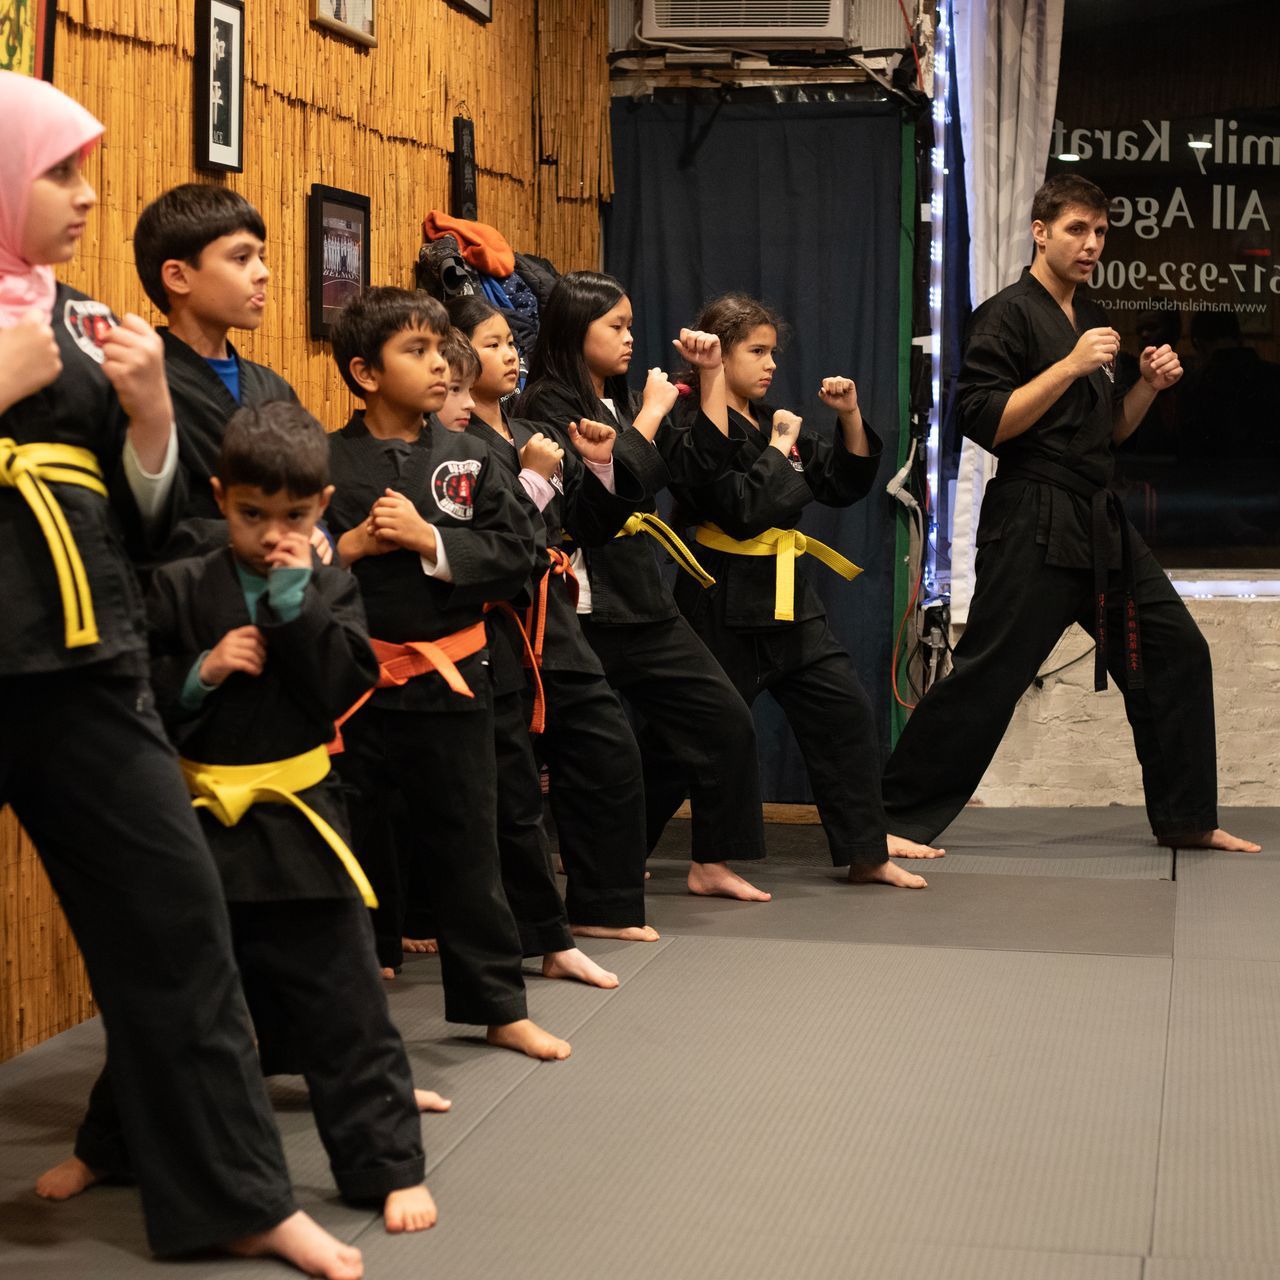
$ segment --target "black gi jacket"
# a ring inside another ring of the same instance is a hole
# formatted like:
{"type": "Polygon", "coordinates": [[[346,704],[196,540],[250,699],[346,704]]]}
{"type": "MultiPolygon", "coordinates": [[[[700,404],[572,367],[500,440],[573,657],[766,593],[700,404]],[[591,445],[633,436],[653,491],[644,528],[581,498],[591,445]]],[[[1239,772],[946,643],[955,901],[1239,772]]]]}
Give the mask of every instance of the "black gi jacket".
{"type": "MultiPolygon", "coordinates": [[[[1012,479],[1020,465],[1055,464],[1069,469],[1086,486],[1105,488],[1114,469],[1113,423],[1118,393],[1105,367],[1075,381],[1030,429],[997,447],[992,443],[1010,394],[1072,352],[1082,332],[1108,324],[1105,311],[1078,289],[1074,298],[1075,330],[1057,302],[1026,268],[1019,280],[981,305],[973,315],[962,369],[957,384],[957,411],[962,433],[1001,459],[996,480],[986,490],[976,540],[979,545],[1000,538],[1012,514],[1024,500],[1037,503],[1037,543],[1047,546],[1046,565],[1084,569],[1092,564],[1089,500],[1062,487],[1029,479],[1012,479]]],[[[1116,503],[1108,511],[1109,529],[1108,564],[1113,568],[1120,566],[1116,503]]]]}
{"type": "MultiPolygon", "coordinates": [[[[853,455],[846,448],[838,422],[830,439],[803,426],[788,458],[769,445],[773,408],[761,403],[754,413],[760,426],[730,409],[731,426],[745,434],[745,442],[722,477],[698,487],[672,485],[682,522],[714,524],[732,538],[746,541],[772,528],[795,529],[806,506],[815,501],[831,507],[846,507],[867,495],[875,481],[882,447],[878,436],[866,425],[870,456],[853,455]]],[[[717,582],[706,592],[686,574],[679,575],[674,590],[682,609],[691,616],[700,597],[708,596],[721,611],[726,626],[756,629],[793,625],[775,618],[776,558],[735,555],[698,544],[692,549],[717,582]]],[[[795,585],[795,623],[825,616],[824,608],[802,571],[807,561],[799,559],[795,585]]]]}
{"type": "MultiPolygon", "coordinates": [[[[153,681],[160,713],[181,756],[207,764],[240,765],[282,760],[323,745],[332,738],[334,721],[376,682],[379,667],[368,642],[358,587],[350,572],[316,563],[297,618],[282,623],[265,594],[258,601],[256,619],[251,619],[231,551],[224,549],[159,567],[153,575],[148,601],[153,681]],[[265,638],[268,659],[260,677],[235,672],[204,698],[197,712],[182,707],[179,697],[196,660],[231,630],[256,623],[265,638]]],[[[355,885],[337,857],[303,815],[287,804],[257,804],[231,829],[202,811],[200,816],[229,901],[271,901],[359,896],[355,885]]],[[[348,834],[345,806],[336,774],[297,794],[344,837],[348,834]]]]}
{"type": "MultiPolygon", "coordinates": [[[[556,494],[536,518],[542,522],[547,544],[569,553],[573,546],[584,548],[607,545],[647,496],[642,485],[622,463],[615,462],[615,493],[610,493],[582,461],[568,438],[549,424],[504,418],[515,444],[475,416],[466,431],[487,444],[497,460],[518,477],[520,467],[518,450],[537,432],[556,440],[566,455],[550,483],[556,494]]],[[[584,672],[604,676],[598,657],[583,635],[568,578],[554,575],[549,585],[543,659],[545,669],[584,672]]],[[[535,570],[539,576],[546,570],[545,561],[535,570]]]]}
{"type": "MultiPolygon", "coordinates": [[[[16,489],[0,486],[0,676],[62,670],[115,660],[120,673],[141,674],[146,670],[145,623],[141,593],[124,545],[141,554],[142,523],[124,477],[121,460],[129,422],[101,366],[101,347],[93,336],[95,322],[113,316],[109,309],[61,283],[56,292],[52,321],[63,369],[54,382],[0,414],[0,435],[21,444],[39,442],[63,443],[88,449],[96,455],[111,495],[110,501],[85,488],[60,483],[53,486],[82,559],[90,585],[100,642],[68,650],[65,644],[64,615],[49,546],[32,511],[16,489]]],[[[173,512],[169,512],[150,533],[157,536],[173,512]]]]}
{"type": "MultiPolygon", "coordinates": [[[[525,588],[536,564],[536,540],[527,502],[508,469],[496,463],[486,445],[464,433],[451,432],[429,417],[415,443],[379,439],[370,434],[359,411],[342,430],[329,436],[332,480],[337,489],[325,517],[336,539],[364,521],[387,487],[407,496],[424,519],[443,531],[452,582],[428,577],[417,554],[402,549],[360,560],[352,567],[362,591],[371,634],[389,643],[439,639],[484,619],[486,601],[510,599],[525,588]]],[[[433,673],[400,686],[376,691],[373,702],[384,709],[425,710],[466,709],[441,678],[433,673]]],[[[483,653],[457,664],[469,684],[468,670],[484,663],[483,653]]]]}
{"type": "MultiPolygon", "coordinates": [[[[741,434],[732,431],[727,439],[701,411],[693,415],[690,426],[677,426],[665,419],[652,445],[634,428],[632,406],[618,404],[613,417],[619,432],[614,451],[615,463],[624,465],[647,496],[634,510],[654,512],[656,493],[671,484],[703,484],[721,474],[742,444],[741,434]]],[[[664,583],[648,535],[636,535],[584,550],[592,592],[592,622],[609,625],[666,620],[679,614],[673,596],[664,583]]],[[[526,412],[539,422],[549,423],[561,432],[583,416],[595,417],[603,406],[583,406],[568,387],[545,378],[527,390],[526,412]]]]}
{"type": "Polygon", "coordinates": [[[228,353],[239,365],[241,400],[237,402],[228,388],[203,357],[165,327],[158,330],[165,344],[166,371],[178,429],[179,463],[186,487],[182,507],[184,517],[221,519],[208,482],[215,470],[227,422],[239,408],[280,400],[296,402],[298,398],[289,383],[268,368],[243,358],[228,341],[228,353]]]}

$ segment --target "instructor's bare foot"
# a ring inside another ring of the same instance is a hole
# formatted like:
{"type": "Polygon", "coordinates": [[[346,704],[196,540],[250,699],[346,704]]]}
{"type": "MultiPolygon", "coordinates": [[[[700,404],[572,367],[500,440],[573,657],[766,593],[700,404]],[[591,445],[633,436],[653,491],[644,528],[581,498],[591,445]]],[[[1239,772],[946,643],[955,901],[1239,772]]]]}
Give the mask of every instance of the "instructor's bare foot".
{"type": "Polygon", "coordinates": [[[571,1047],[569,1043],[552,1035],[527,1018],[512,1023],[489,1026],[486,1038],[491,1045],[507,1048],[541,1060],[562,1060],[570,1057],[571,1047]]]}
{"type": "Polygon", "coordinates": [[[646,925],[616,928],[607,926],[571,925],[571,934],[576,936],[627,941],[651,942],[658,940],[660,936],[656,929],[646,925]]]}
{"type": "Polygon", "coordinates": [[[700,896],[713,896],[753,902],[769,902],[772,895],[759,889],[730,869],[726,862],[708,863],[691,862],[687,880],[689,893],[700,896]]]}
{"type": "Polygon", "coordinates": [[[1176,845],[1180,848],[1201,848],[1235,852],[1256,853],[1261,852],[1262,846],[1257,843],[1236,837],[1219,828],[1214,830],[1202,833],[1198,836],[1177,840],[1176,845]]]}
{"type": "Polygon", "coordinates": [[[620,984],[616,974],[606,970],[577,948],[572,949],[546,953],[543,958],[542,974],[545,978],[575,980],[605,989],[614,989],[620,984]]]}
{"type": "Polygon", "coordinates": [[[887,851],[890,857],[910,859],[932,859],[945,856],[946,850],[915,842],[889,833],[887,837],[887,851]]]}
{"type": "Polygon", "coordinates": [[[887,859],[883,864],[872,868],[851,866],[848,877],[849,883],[882,883],[896,887],[919,889],[927,887],[927,881],[922,877],[899,867],[887,859]]]}
{"type": "Polygon", "coordinates": [[[384,1201],[384,1224],[389,1233],[415,1232],[428,1229],[434,1226],[437,1220],[437,1209],[431,1194],[424,1185],[392,1191],[384,1201]]]}
{"type": "Polygon", "coordinates": [[[361,1253],[358,1249],[342,1244],[305,1213],[297,1211],[269,1230],[244,1237],[227,1243],[226,1252],[245,1257],[276,1256],[293,1265],[305,1275],[331,1280],[360,1280],[364,1273],[361,1253]]]}
{"type": "Polygon", "coordinates": [[[438,944],[435,938],[417,939],[402,937],[402,948],[406,953],[419,954],[438,954],[438,944]]]}
{"type": "Polygon", "coordinates": [[[99,1180],[99,1175],[80,1159],[73,1155],[40,1175],[36,1180],[35,1189],[37,1195],[50,1201],[65,1201],[85,1191],[99,1180]]]}
{"type": "Polygon", "coordinates": [[[445,1099],[436,1092],[422,1089],[414,1088],[414,1095],[417,1109],[420,1113],[429,1112],[443,1113],[449,1111],[452,1106],[451,1100],[445,1099]]]}

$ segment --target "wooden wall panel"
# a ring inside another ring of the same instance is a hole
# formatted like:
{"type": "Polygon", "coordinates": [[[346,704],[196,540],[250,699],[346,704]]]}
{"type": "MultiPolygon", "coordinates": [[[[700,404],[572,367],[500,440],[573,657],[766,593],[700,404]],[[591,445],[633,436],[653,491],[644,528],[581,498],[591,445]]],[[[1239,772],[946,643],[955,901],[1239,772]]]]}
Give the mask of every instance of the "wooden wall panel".
{"type": "MultiPolygon", "coordinates": [[[[87,169],[100,198],[80,255],[62,274],[67,281],[116,307],[160,321],[137,282],[130,239],[141,206],[168,186],[187,181],[225,182],[259,206],[267,223],[273,280],[266,319],[257,333],[236,339],[245,354],[276,369],[293,384],[303,402],[331,429],[343,424],[352,406],[325,345],[306,338],[306,192],[315,181],[360,192],[372,199],[372,281],[410,285],[425,212],[447,206],[451,118],[463,112],[475,120],[480,219],[500,228],[517,248],[549,257],[562,271],[600,265],[599,201],[613,191],[608,130],[607,6],[604,0],[494,0],[494,21],[484,26],[440,0],[380,0],[378,47],[369,50],[309,24],[309,0],[246,1],[245,173],[223,177],[198,173],[191,164],[195,0],[59,0],[54,83],[94,112],[108,128],[87,169]]],[[[81,963],[31,845],[7,810],[0,814],[0,927],[5,957],[0,999],[0,1061],[93,1013],[81,963]]]]}

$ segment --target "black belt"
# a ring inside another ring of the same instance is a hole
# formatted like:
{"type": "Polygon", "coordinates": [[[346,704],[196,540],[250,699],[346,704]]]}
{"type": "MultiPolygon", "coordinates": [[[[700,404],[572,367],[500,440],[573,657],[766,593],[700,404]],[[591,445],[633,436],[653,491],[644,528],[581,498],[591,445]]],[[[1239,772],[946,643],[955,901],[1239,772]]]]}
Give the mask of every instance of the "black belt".
{"type": "Polygon", "coordinates": [[[1047,460],[1030,460],[999,467],[997,480],[1023,480],[1048,484],[1084,499],[1090,503],[1091,544],[1096,648],[1094,669],[1095,691],[1105,690],[1107,683],[1108,524],[1108,511],[1114,511],[1117,517],[1121,546],[1121,566],[1124,594],[1125,665],[1127,689],[1139,689],[1144,686],[1138,613],[1135,596],[1136,584],[1129,527],[1118,496],[1109,489],[1095,485],[1067,467],[1047,460]]]}

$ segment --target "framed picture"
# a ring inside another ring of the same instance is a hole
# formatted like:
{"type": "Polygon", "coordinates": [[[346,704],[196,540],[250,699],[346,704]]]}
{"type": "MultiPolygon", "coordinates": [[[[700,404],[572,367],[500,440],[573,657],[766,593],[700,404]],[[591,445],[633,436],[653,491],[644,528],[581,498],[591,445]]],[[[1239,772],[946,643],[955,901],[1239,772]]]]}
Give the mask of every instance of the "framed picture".
{"type": "Polygon", "coordinates": [[[378,0],[310,0],[312,23],[336,32],[349,39],[370,46],[377,46],[376,12],[378,0]]]}
{"type": "Polygon", "coordinates": [[[454,6],[484,22],[491,22],[492,16],[493,0],[449,0],[454,6]]]}
{"type": "Polygon", "coordinates": [[[309,194],[308,224],[308,289],[311,338],[316,339],[328,338],[333,320],[344,305],[368,286],[370,277],[370,202],[369,197],[314,183],[309,194]]]}
{"type": "Polygon", "coordinates": [[[230,172],[243,172],[244,17],[243,0],[197,0],[194,76],[195,163],[200,169],[230,172]]]}
{"type": "Polygon", "coordinates": [[[13,71],[53,81],[53,51],[56,7],[55,0],[0,0],[0,69],[13,71]]]}

